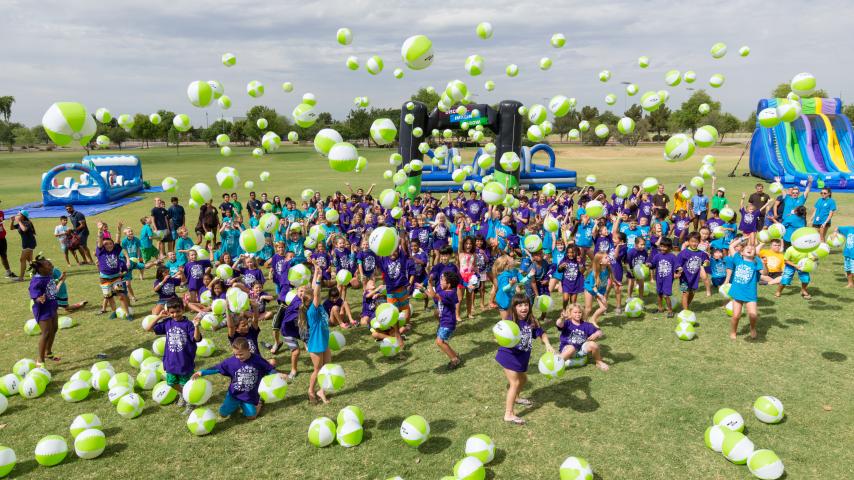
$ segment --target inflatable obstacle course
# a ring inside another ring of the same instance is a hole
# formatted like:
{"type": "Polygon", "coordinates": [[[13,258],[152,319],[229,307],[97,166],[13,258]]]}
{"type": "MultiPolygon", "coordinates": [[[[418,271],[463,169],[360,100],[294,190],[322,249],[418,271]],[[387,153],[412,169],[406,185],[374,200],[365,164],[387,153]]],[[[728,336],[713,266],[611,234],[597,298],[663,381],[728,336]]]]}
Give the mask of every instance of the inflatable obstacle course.
{"type": "Polygon", "coordinates": [[[127,196],[144,188],[140,158],[132,155],[90,155],[83,158],[81,163],[69,163],[58,165],[43,174],[42,184],[43,206],[59,206],[67,204],[84,205],[106,204],[127,196]],[[72,174],[79,174],[76,178],[72,174]]]}

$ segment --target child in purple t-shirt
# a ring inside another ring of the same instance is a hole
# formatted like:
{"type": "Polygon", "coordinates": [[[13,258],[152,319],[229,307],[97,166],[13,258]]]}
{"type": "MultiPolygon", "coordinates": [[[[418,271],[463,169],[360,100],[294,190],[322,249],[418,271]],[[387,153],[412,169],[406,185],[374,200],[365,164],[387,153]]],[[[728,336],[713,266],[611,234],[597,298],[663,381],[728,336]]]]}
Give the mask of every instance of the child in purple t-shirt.
{"type": "Polygon", "coordinates": [[[33,317],[38,323],[41,330],[39,342],[39,361],[36,366],[43,367],[46,358],[59,362],[59,358],[53,355],[52,348],[58,326],[58,313],[57,290],[56,284],[53,278],[53,264],[47,259],[37,256],[35,260],[31,262],[29,268],[33,275],[29,287],[29,296],[33,304],[32,309],[33,317]]]}
{"type": "Polygon", "coordinates": [[[759,223],[761,212],[757,212],[755,206],[751,203],[744,205],[746,194],[742,192],[740,207],[741,219],[738,230],[745,236],[749,238],[751,244],[755,244],[756,233],[759,227],[759,223]]]}
{"type": "Polygon", "coordinates": [[[158,335],[165,335],[166,341],[163,357],[163,366],[166,373],[166,383],[179,393],[178,406],[188,406],[183,413],[188,416],[193,407],[184,402],[182,394],[183,387],[190,379],[195,369],[196,343],[200,342],[202,338],[198,316],[191,323],[184,314],[184,309],[182,301],[176,298],[169,301],[166,310],[159,314],[157,321],[148,326],[147,331],[152,331],[158,335]]]}
{"type": "MultiPolygon", "coordinates": [[[[275,371],[274,367],[256,353],[251,353],[248,340],[243,337],[237,337],[232,344],[233,356],[226,359],[214,367],[197,372],[192,375],[193,379],[217,373],[231,378],[226,396],[219,410],[220,421],[228,419],[232,413],[239,409],[248,420],[254,420],[260,412],[262,406],[259,391],[259,387],[262,379],[275,371]]],[[[278,373],[282,379],[287,379],[285,375],[278,373]]]]}
{"type": "Polygon", "coordinates": [[[609,366],[602,359],[599,347],[595,340],[602,336],[601,330],[594,325],[583,320],[583,308],[577,304],[572,304],[562,312],[560,318],[555,322],[560,334],[560,345],[558,351],[562,359],[567,362],[573,359],[585,358],[588,354],[592,356],[598,368],[603,371],[609,371],[609,366]]]}
{"type": "Polygon", "coordinates": [[[709,257],[706,252],[699,250],[700,234],[697,232],[693,232],[688,236],[687,243],[687,247],[680,251],[677,256],[676,265],[676,273],[675,277],[679,279],[680,283],[680,289],[682,293],[682,310],[688,310],[696,292],[699,287],[699,283],[704,267],[709,264],[709,257]]]}
{"type": "Polygon", "coordinates": [[[459,300],[456,289],[460,282],[459,275],[452,271],[446,271],[441,275],[439,283],[440,288],[437,292],[432,283],[425,293],[431,298],[437,301],[439,320],[439,327],[437,331],[435,343],[443,353],[447,355],[450,360],[448,365],[448,369],[455,369],[460,366],[461,362],[460,358],[448,343],[455,330],[457,322],[456,309],[459,300]]]}
{"type": "Polygon", "coordinates": [[[170,274],[170,270],[164,266],[158,266],[155,278],[153,282],[153,291],[158,294],[158,300],[152,310],[152,315],[159,315],[166,307],[170,300],[179,298],[176,292],[176,288],[181,285],[183,278],[183,271],[178,271],[175,275],[170,274]]]}
{"type": "Polygon", "coordinates": [[[674,316],[670,297],[672,294],[672,287],[676,265],[676,256],[671,252],[672,242],[670,238],[662,238],[659,242],[658,252],[654,253],[648,261],[648,266],[655,270],[656,292],[658,296],[658,309],[659,313],[663,312],[665,306],[667,310],[667,317],[671,318],[674,316]]]}
{"type": "Polygon", "coordinates": [[[638,289],[637,298],[643,298],[644,294],[644,282],[645,278],[635,278],[635,268],[639,267],[647,263],[648,253],[646,249],[646,243],[642,235],[634,238],[634,247],[627,252],[626,257],[628,284],[628,288],[629,296],[633,296],[635,286],[636,284],[638,289]]]}

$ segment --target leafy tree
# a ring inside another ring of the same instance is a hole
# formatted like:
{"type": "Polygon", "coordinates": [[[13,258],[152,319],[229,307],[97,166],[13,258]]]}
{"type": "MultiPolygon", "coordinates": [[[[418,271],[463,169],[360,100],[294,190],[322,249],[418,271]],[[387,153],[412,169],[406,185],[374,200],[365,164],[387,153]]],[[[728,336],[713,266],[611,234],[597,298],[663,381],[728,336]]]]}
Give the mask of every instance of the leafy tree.
{"type": "Polygon", "coordinates": [[[420,88],[417,93],[416,93],[411,96],[411,100],[415,101],[419,101],[425,104],[429,112],[436,108],[441,97],[437,91],[432,93],[425,88],[420,88]]]}
{"type": "Polygon", "coordinates": [[[708,104],[710,108],[710,112],[719,111],[721,107],[720,102],[713,101],[711,97],[703,90],[698,90],[693,93],[689,99],[682,103],[680,109],[673,113],[670,119],[670,123],[674,131],[681,131],[690,130],[693,135],[696,129],[704,124],[704,114],[699,113],[699,106],[702,104],[708,104]]]}
{"type": "Polygon", "coordinates": [[[847,116],[850,119],[854,119],[854,105],[847,105],[843,107],[843,114],[847,116]]]}
{"type": "Polygon", "coordinates": [[[134,125],[131,129],[131,136],[144,143],[147,148],[148,146],[148,142],[157,138],[159,131],[159,125],[155,125],[151,123],[148,116],[137,113],[134,117],[134,125]]]}
{"type": "Polygon", "coordinates": [[[16,134],[23,125],[19,123],[3,121],[4,122],[0,122],[0,144],[7,144],[9,152],[12,152],[14,146],[17,142],[16,134]]]}
{"type": "Polygon", "coordinates": [[[557,134],[562,142],[571,129],[578,123],[574,121],[572,114],[577,112],[573,111],[562,117],[555,118],[553,122],[553,133],[557,134]]]}
{"type": "Polygon", "coordinates": [[[12,109],[12,105],[15,101],[15,98],[12,96],[0,96],[0,116],[2,116],[4,122],[8,124],[11,116],[12,109]]]}
{"type": "Polygon", "coordinates": [[[247,142],[247,137],[245,133],[245,130],[247,122],[246,120],[239,120],[232,123],[229,132],[230,137],[233,142],[247,142]]]}
{"type": "Polygon", "coordinates": [[[643,114],[643,110],[639,104],[633,104],[624,112],[624,116],[631,118],[636,122],[642,121],[643,114]]]}
{"type": "Polygon", "coordinates": [[[584,106],[581,110],[581,119],[592,123],[599,117],[599,113],[598,108],[590,106],[584,106]]]}
{"type": "Polygon", "coordinates": [[[37,144],[47,144],[50,140],[46,132],[43,127],[39,125],[40,126],[35,126],[30,129],[35,138],[37,144]]]}
{"type": "Polygon", "coordinates": [[[272,131],[277,132],[282,130],[279,119],[280,118],[275,109],[261,105],[255,105],[246,113],[247,122],[244,128],[244,134],[255,142],[260,143],[262,137],[266,131],[272,131]],[[267,119],[268,124],[267,128],[262,130],[257,127],[257,120],[261,118],[267,119]]]}
{"type": "Polygon", "coordinates": [[[742,122],[732,114],[719,112],[711,112],[708,117],[707,122],[716,128],[719,134],[719,142],[722,143],[726,134],[737,132],[742,128],[742,122]]]}
{"type": "Polygon", "coordinates": [[[104,134],[108,136],[113,144],[116,144],[119,148],[120,151],[123,144],[130,138],[130,134],[125,130],[117,125],[116,119],[113,119],[109,128],[104,134]]]}
{"type": "Polygon", "coordinates": [[[157,125],[155,138],[165,141],[167,145],[171,142],[170,137],[170,132],[172,132],[171,138],[178,138],[178,132],[174,128],[173,121],[176,114],[174,112],[163,110],[158,110],[158,114],[161,118],[161,123],[157,125]]]}
{"type": "MultiPolygon", "coordinates": [[[[771,94],[771,98],[786,98],[791,91],[790,83],[782,83],[775,87],[771,94]]],[[[828,98],[829,96],[825,90],[821,89],[817,89],[810,97],[828,98]]]]}
{"type": "Polygon", "coordinates": [[[206,142],[209,146],[214,146],[217,136],[224,133],[227,134],[232,130],[232,123],[224,119],[220,119],[213,122],[207,129],[203,129],[199,132],[201,139],[206,142]]]}
{"type": "Polygon", "coordinates": [[[662,140],[662,132],[668,130],[668,123],[672,112],[667,105],[661,105],[658,109],[650,113],[647,117],[649,124],[649,129],[657,133],[655,140],[662,140]]]}
{"type": "Polygon", "coordinates": [[[636,146],[641,139],[645,138],[649,130],[649,121],[643,117],[643,110],[639,105],[633,104],[629,109],[624,112],[624,117],[632,118],[635,122],[635,129],[631,134],[625,135],[615,132],[615,135],[623,145],[632,146],[636,146]]]}
{"type": "Polygon", "coordinates": [[[16,144],[25,147],[33,147],[36,142],[36,138],[30,129],[25,126],[21,125],[12,129],[12,133],[16,144]]]}
{"type": "Polygon", "coordinates": [[[754,132],[756,127],[757,115],[755,111],[752,111],[747,119],[743,124],[743,130],[750,133],[754,132]]]}

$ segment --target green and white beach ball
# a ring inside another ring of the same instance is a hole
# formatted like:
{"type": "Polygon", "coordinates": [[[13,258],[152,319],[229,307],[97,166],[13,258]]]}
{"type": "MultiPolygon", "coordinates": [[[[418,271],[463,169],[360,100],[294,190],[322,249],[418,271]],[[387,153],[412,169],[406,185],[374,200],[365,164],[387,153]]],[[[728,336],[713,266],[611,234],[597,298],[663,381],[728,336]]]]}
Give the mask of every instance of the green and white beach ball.
{"type": "Polygon", "coordinates": [[[798,103],[780,103],[776,108],[777,117],[780,121],[789,123],[795,120],[800,116],[801,110],[798,103]]]}
{"type": "Polygon", "coordinates": [[[602,139],[607,138],[610,134],[610,130],[607,125],[603,124],[600,124],[595,127],[594,132],[597,137],[602,139]]]}
{"type": "Polygon", "coordinates": [[[6,477],[14,468],[16,464],[17,460],[16,454],[11,448],[4,446],[0,445],[0,478],[6,477]]]}
{"type": "Polygon", "coordinates": [[[166,177],[161,181],[161,186],[165,192],[173,192],[177,190],[178,180],[173,177],[166,177]]]}
{"type": "Polygon", "coordinates": [[[401,48],[401,53],[402,59],[407,66],[414,70],[421,70],[427,68],[432,62],[434,57],[432,41],[424,35],[414,35],[405,40],[401,48]]]}
{"type": "Polygon", "coordinates": [[[489,205],[493,206],[502,204],[507,193],[504,185],[498,182],[492,181],[485,184],[481,194],[482,200],[489,205]]]}
{"type": "Polygon", "coordinates": [[[707,428],[704,434],[704,442],[708,448],[721,454],[724,437],[730,431],[718,425],[714,425],[707,428]]]}
{"type": "Polygon", "coordinates": [[[326,417],[321,417],[312,421],[308,430],[308,440],[311,445],[321,448],[328,446],[334,442],[336,435],[336,427],[334,422],[330,419],[326,417]]]}
{"type": "Polygon", "coordinates": [[[350,405],[345,407],[340,410],[337,416],[337,422],[339,425],[348,422],[348,421],[357,423],[361,425],[364,423],[364,414],[362,410],[357,406],[350,405]]]}
{"type": "Polygon", "coordinates": [[[104,392],[109,390],[109,382],[112,378],[115,373],[112,369],[104,369],[102,370],[98,370],[94,373],[93,373],[90,381],[93,389],[99,391],[104,392]]]}
{"type": "Polygon", "coordinates": [[[765,449],[755,450],[748,458],[747,463],[749,471],[756,477],[762,480],[775,480],[781,478],[785,470],[782,462],[779,458],[773,451],[765,449]]]}
{"type": "Polygon", "coordinates": [[[295,287],[303,286],[308,284],[311,279],[312,273],[304,264],[298,264],[291,267],[288,272],[288,279],[291,284],[295,287]]]}
{"type": "Polygon", "coordinates": [[[775,223],[768,227],[768,232],[771,239],[781,239],[785,235],[786,229],[784,225],[780,223],[775,223]]]}
{"type": "MultiPolygon", "coordinates": [[[[207,82],[211,89],[213,94],[213,99],[219,99],[223,95],[224,91],[224,86],[220,81],[216,80],[209,80],[207,82]]],[[[159,123],[159,121],[156,123],[152,121],[155,124],[159,123]]],[[[155,113],[151,115],[156,115],[155,113]]]]}
{"type": "Polygon", "coordinates": [[[202,405],[209,400],[213,392],[213,388],[211,382],[204,378],[195,378],[197,379],[192,379],[185,384],[182,391],[182,398],[188,403],[192,405],[202,405]]]}
{"type": "Polygon", "coordinates": [[[567,457],[560,467],[560,480],[593,480],[593,472],[589,463],[583,457],[567,457]]]}
{"type": "Polygon", "coordinates": [[[345,421],[343,424],[339,422],[336,432],[336,438],[339,444],[344,447],[347,448],[353,447],[358,445],[362,442],[364,430],[362,426],[359,422],[351,421],[345,421]]]}
{"type": "Polygon", "coordinates": [[[247,293],[241,289],[236,287],[230,287],[226,293],[226,298],[228,305],[228,309],[233,313],[240,313],[248,310],[250,301],[247,293]]]}
{"type": "Polygon", "coordinates": [[[145,348],[138,348],[132,351],[128,359],[129,364],[134,368],[140,368],[140,366],[145,359],[151,357],[152,355],[151,351],[145,348]]]}
{"type": "Polygon", "coordinates": [[[794,231],[791,238],[791,244],[796,250],[802,253],[809,253],[818,248],[821,242],[821,238],[817,229],[810,227],[801,227],[794,231]]]}
{"type": "Polygon", "coordinates": [[[548,57],[542,57],[539,62],[539,66],[541,70],[549,70],[553,64],[552,60],[548,57]]]}
{"type": "Polygon", "coordinates": [[[710,111],[710,107],[707,103],[703,103],[699,105],[698,110],[699,113],[704,115],[709,113],[710,111]]]}
{"type": "Polygon", "coordinates": [[[384,65],[383,59],[379,55],[374,55],[369,57],[365,64],[365,69],[372,75],[376,75],[383,71],[384,65]]]}
{"type": "Polygon", "coordinates": [[[564,360],[557,354],[546,352],[540,358],[538,362],[538,369],[540,373],[550,378],[556,379],[563,376],[565,372],[565,367],[564,360]]]}
{"type": "Polygon", "coordinates": [[[777,109],[772,107],[761,110],[757,115],[757,119],[759,123],[762,127],[768,128],[772,128],[778,125],[781,121],[778,115],[777,109]]]}
{"type": "Polygon", "coordinates": [[[648,193],[654,193],[658,188],[659,182],[656,178],[652,177],[646,177],[641,184],[641,188],[648,193]]]}
{"type": "Polygon", "coordinates": [[[699,175],[706,179],[706,180],[710,179],[715,176],[716,170],[713,164],[704,163],[698,171],[699,175]]]}
{"type": "Polygon", "coordinates": [[[76,416],[69,428],[72,438],[75,438],[84,431],[91,429],[99,429],[102,427],[102,423],[99,417],[93,413],[87,413],[76,416]]]}
{"type": "Polygon", "coordinates": [[[353,144],[346,142],[340,142],[333,145],[328,152],[327,156],[330,168],[339,172],[350,172],[354,170],[356,166],[359,157],[358,152],[353,144]]]}
{"type": "Polygon", "coordinates": [[[142,370],[137,374],[136,379],[136,385],[143,390],[152,390],[157,384],[160,380],[160,376],[156,369],[152,368],[147,368],[142,370]]]}
{"type": "Polygon", "coordinates": [[[507,76],[512,78],[517,76],[519,72],[519,67],[515,64],[510,64],[505,67],[505,72],[507,76]]]}
{"type": "MultiPolygon", "coordinates": [[[[234,189],[239,184],[240,178],[236,169],[232,167],[222,167],[217,173],[215,177],[218,185],[225,189],[234,189]]],[[[191,197],[192,195],[192,189],[191,191],[191,197]]]]}
{"type": "Polygon", "coordinates": [[[263,84],[260,81],[254,80],[248,83],[246,87],[246,92],[247,90],[248,95],[254,98],[259,98],[263,96],[265,88],[263,84]]]}
{"type": "Polygon", "coordinates": [[[582,132],[586,132],[588,131],[590,127],[590,123],[586,120],[582,120],[578,125],[580,131],[582,132]]]}
{"type": "Polygon", "coordinates": [[[816,79],[812,74],[805,72],[796,75],[791,79],[790,86],[792,92],[801,97],[807,97],[813,95],[816,88],[816,79]]]}
{"type": "Polygon", "coordinates": [[[696,315],[693,311],[689,310],[681,310],[677,316],[677,320],[681,322],[685,322],[693,325],[697,325],[697,319],[696,315]]]}
{"type": "Polygon", "coordinates": [[[744,428],[744,418],[736,411],[729,408],[721,408],[714,415],[712,421],[713,425],[719,425],[733,431],[742,432],[744,428]]]}
{"type": "Polygon", "coordinates": [[[619,184],[615,189],[614,193],[617,197],[622,198],[627,198],[629,195],[631,190],[630,190],[629,186],[623,184],[619,184]]]}
{"type": "Polygon", "coordinates": [[[678,86],[681,82],[681,71],[673,69],[675,70],[669,70],[665,75],[665,82],[670,86],[678,86]]]}
{"type": "Polygon", "coordinates": [[[419,415],[413,415],[406,418],[402,423],[400,429],[400,434],[406,444],[413,447],[417,447],[426,441],[430,433],[430,426],[426,419],[419,415]]]}
{"type": "MultiPolygon", "coordinates": [[[[275,403],[284,399],[287,393],[288,386],[286,381],[277,373],[273,373],[262,378],[262,379],[259,385],[259,393],[262,399],[266,403],[275,403]]],[[[335,333],[341,333],[336,331],[335,333]]]]}
{"type": "Polygon", "coordinates": [[[675,134],[665,143],[665,159],[672,162],[681,161],[686,160],[692,156],[695,150],[695,145],[692,139],[684,134],[675,134]]]}
{"type": "Polygon", "coordinates": [[[106,440],[105,435],[100,429],[87,429],[80,433],[74,440],[74,446],[76,455],[80,458],[85,459],[92,459],[96,458],[102,454],[106,447],[106,440]]]}
{"type": "Polygon", "coordinates": [[[44,377],[30,375],[28,374],[19,385],[19,395],[24,398],[31,399],[40,397],[44,393],[48,382],[44,381],[44,377]]]}
{"type": "Polygon", "coordinates": [[[189,116],[185,114],[177,114],[173,119],[173,125],[176,130],[180,132],[184,132],[188,131],[191,127],[191,121],[189,116]]]}
{"type": "Polygon", "coordinates": [[[324,128],[317,133],[313,141],[315,150],[321,155],[326,156],[335,144],[343,142],[343,137],[336,130],[329,128],[324,128]]]}
{"type": "Polygon", "coordinates": [[[113,117],[108,109],[102,107],[97,109],[95,113],[95,118],[99,123],[106,124],[111,121],[113,117]]]}
{"type": "Polygon", "coordinates": [[[98,135],[96,138],[95,142],[98,148],[107,148],[110,144],[110,138],[105,135],[98,135]]]}
{"type": "Polygon", "coordinates": [[[637,84],[632,83],[628,85],[627,85],[625,89],[626,92],[628,96],[632,96],[636,95],[639,91],[639,88],[637,84]]]}
{"type": "Polygon", "coordinates": [[[572,106],[569,100],[566,96],[562,95],[555,95],[550,99],[548,107],[554,116],[559,118],[565,116],[571,110],[572,106]]]}
{"type": "Polygon", "coordinates": [[[725,207],[720,210],[719,214],[720,218],[727,222],[731,221],[734,217],[735,213],[733,209],[729,207],[725,207]]]}
{"type": "Polygon", "coordinates": [[[61,391],[61,395],[64,400],[68,402],[78,402],[84,400],[88,397],[91,387],[86,381],[80,380],[71,380],[64,384],[61,391]]]}
{"type": "Polygon", "coordinates": [[[487,91],[493,91],[495,88],[495,82],[491,80],[489,80],[484,83],[484,89],[487,91]]]}
{"type": "Polygon", "coordinates": [[[685,341],[693,340],[696,336],[696,332],[694,327],[691,323],[685,322],[680,322],[675,329],[674,332],[679,339],[685,341]]]}
{"type": "Polygon", "coordinates": [[[398,248],[399,237],[395,228],[382,226],[373,230],[369,237],[369,247],[375,254],[381,257],[387,257],[398,248]]]}
{"type": "Polygon", "coordinates": [[[120,399],[126,395],[133,392],[133,387],[127,384],[123,383],[119,383],[110,387],[108,393],[108,399],[113,406],[117,405],[120,399]]]}
{"type": "Polygon", "coordinates": [[[603,70],[599,72],[598,77],[599,81],[604,83],[609,81],[611,77],[611,72],[608,70],[603,70]]]}
{"type": "Polygon", "coordinates": [[[605,213],[605,207],[602,202],[596,200],[588,201],[584,208],[587,216],[591,218],[596,219],[601,218],[605,213]]]}
{"type": "Polygon", "coordinates": [[[483,464],[488,464],[495,458],[495,447],[494,443],[490,437],[484,434],[477,434],[468,438],[465,445],[465,456],[477,458],[483,464]]]}
{"type": "Polygon", "coordinates": [[[42,332],[39,323],[34,319],[28,319],[24,325],[24,331],[27,335],[32,336],[38,335],[42,332]]]}
{"type": "Polygon", "coordinates": [[[566,38],[564,34],[560,33],[556,33],[551,36],[550,43],[554,48],[562,48],[566,43],[566,38]]]}
{"type": "Polygon", "coordinates": [[[613,105],[615,104],[617,100],[617,96],[613,94],[607,94],[604,99],[606,104],[609,105],[613,105]]]}
{"type": "Polygon", "coordinates": [[[197,343],[197,348],[196,352],[198,357],[209,357],[213,355],[215,351],[215,345],[210,338],[204,338],[197,343]]]}
{"type": "Polygon", "coordinates": [[[404,71],[400,68],[395,68],[393,72],[393,76],[397,79],[402,79],[404,76],[404,71]]]}
{"type": "Polygon", "coordinates": [[[176,400],[178,396],[178,392],[164,381],[160,381],[152,390],[152,399],[160,405],[166,405],[170,404],[176,400]]]}
{"type": "Polygon", "coordinates": [[[13,373],[20,377],[24,377],[28,374],[30,370],[36,368],[36,362],[32,359],[24,358],[17,361],[13,366],[13,373]]]}
{"type": "Polygon", "coordinates": [[[724,433],[724,439],[722,445],[722,453],[728,460],[735,464],[742,465],[746,463],[749,456],[753,453],[755,448],[753,442],[747,437],[739,431],[730,431],[724,433]]]}
{"type": "Polygon", "coordinates": [[[391,119],[387,118],[379,118],[374,120],[370,128],[370,133],[373,140],[379,145],[386,145],[394,142],[397,132],[397,128],[391,119]]]}
{"type": "Polygon", "coordinates": [[[661,105],[663,103],[661,98],[657,92],[651,91],[646,91],[641,97],[641,106],[645,111],[650,112],[656,111],[661,105]]]}
{"type": "Polygon", "coordinates": [[[333,330],[335,331],[330,332],[329,341],[329,346],[330,350],[334,352],[341,351],[346,344],[346,338],[343,333],[337,330],[333,330]]]}
{"type": "Polygon", "coordinates": [[[694,134],[694,140],[699,147],[709,147],[715,144],[719,138],[717,129],[711,125],[704,125],[697,129],[694,134]]]}
{"type": "Polygon", "coordinates": [[[517,323],[509,320],[501,320],[494,325],[492,331],[496,341],[501,347],[513,348],[521,341],[521,332],[517,323]]]}
{"type": "Polygon", "coordinates": [[[138,417],[142,412],[144,408],[144,401],[142,397],[135,393],[128,393],[120,398],[117,405],[117,413],[124,418],[131,419],[138,417]]]}
{"type": "Polygon", "coordinates": [[[381,206],[387,210],[399,205],[400,199],[400,194],[395,190],[390,188],[382,190],[378,197],[381,206]]]}
{"type": "Polygon", "coordinates": [[[252,156],[255,158],[261,158],[264,154],[264,149],[262,148],[257,147],[252,150],[252,156]]]}
{"type": "Polygon", "coordinates": [[[200,436],[206,435],[212,432],[217,422],[217,417],[213,410],[206,408],[197,408],[192,411],[188,417],[186,423],[188,429],[193,435],[200,436]]]}
{"type": "Polygon", "coordinates": [[[74,142],[82,146],[86,146],[95,134],[97,129],[96,121],[87,113],[85,106],[76,102],[56,102],[45,113],[42,119],[42,126],[49,137],[57,146],[64,146],[74,142]]]}
{"type": "Polygon", "coordinates": [[[292,115],[296,124],[302,128],[309,128],[317,121],[317,113],[312,105],[305,103],[301,103],[292,111],[292,115]]]}
{"type": "Polygon", "coordinates": [[[718,88],[722,86],[725,82],[725,78],[723,74],[715,74],[710,77],[709,84],[714,88],[718,88]]]}
{"type": "Polygon", "coordinates": [[[121,114],[117,119],[118,125],[125,130],[128,131],[135,125],[134,117],[128,114],[121,114]]]}
{"type": "Polygon", "coordinates": [[[529,141],[534,142],[539,142],[543,140],[545,136],[542,128],[538,125],[531,125],[527,131],[527,137],[529,141]]]}
{"type": "Polygon", "coordinates": [[[217,145],[221,147],[230,145],[230,137],[226,134],[218,134],[216,137],[215,141],[217,145]]]}
{"type": "Polygon", "coordinates": [[[7,397],[18,394],[19,386],[23,379],[14,373],[10,373],[0,377],[0,392],[3,396],[7,397]]]}
{"type": "Polygon", "coordinates": [[[49,435],[39,440],[35,449],[35,458],[39,465],[50,467],[57,465],[65,459],[68,451],[68,446],[64,438],[58,435],[49,435]]]}
{"type": "Polygon", "coordinates": [[[263,118],[258,118],[256,121],[256,125],[258,129],[263,130],[267,129],[267,128],[269,124],[267,119],[262,117],[263,118]]]}
{"type": "Polygon", "coordinates": [[[207,81],[193,81],[188,85],[187,92],[188,98],[191,104],[197,107],[207,107],[214,99],[214,95],[213,90],[207,81]]]}
{"type": "Polygon", "coordinates": [[[719,59],[725,56],[727,52],[727,45],[721,42],[717,42],[711,47],[710,52],[713,58],[719,59]]]}
{"type": "Polygon", "coordinates": [[[779,423],[783,418],[785,414],[782,402],[775,397],[766,395],[758,397],[753,405],[753,411],[757,419],[764,423],[771,424],[779,423]]]}
{"type": "Polygon", "coordinates": [[[488,22],[480,22],[476,27],[476,33],[478,37],[484,40],[490,39],[493,34],[493,26],[488,22]]]}
{"type": "Polygon", "coordinates": [[[165,337],[159,337],[152,342],[152,351],[155,355],[162,356],[165,350],[166,341],[165,337]]]}
{"type": "Polygon", "coordinates": [[[375,312],[375,317],[372,322],[372,327],[381,330],[386,330],[399,323],[399,309],[394,305],[390,303],[383,303],[378,306],[375,312]]]}
{"type": "Polygon", "coordinates": [[[644,305],[643,301],[639,298],[632,297],[628,299],[625,309],[626,316],[630,318],[637,318],[643,315],[644,309],[644,305]]]}
{"type": "Polygon", "coordinates": [[[542,248],[542,238],[535,234],[525,236],[523,243],[525,250],[531,253],[539,252],[542,248]]]}
{"type": "Polygon", "coordinates": [[[222,64],[227,67],[231,67],[235,65],[236,63],[236,57],[234,54],[230,53],[224,53],[221,58],[222,64]]]}
{"type": "Polygon", "coordinates": [[[226,110],[230,109],[232,105],[232,101],[230,97],[226,95],[221,95],[217,100],[218,105],[221,109],[226,110]]]}
{"type": "Polygon", "coordinates": [[[546,120],[548,112],[544,106],[540,104],[535,104],[529,108],[528,113],[528,117],[531,123],[537,125],[541,123],[546,120]]]}
{"type": "Polygon", "coordinates": [[[549,197],[553,196],[556,194],[557,190],[556,186],[552,183],[548,183],[544,184],[541,189],[541,192],[544,196],[549,197]]]}
{"type": "Polygon", "coordinates": [[[684,73],[682,77],[682,78],[685,83],[690,84],[694,83],[696,80],[696,72],[690,70],[685,72],[684,73]]]}
{"type": "Polygon", "coordinates": [[[348,45],[352,43],[353,37],[352,33],[350,29],[345,27],[337,29],[336,38],[337,42],[341,45],[348,45]]]}
{"type": "Polygon", "coordinates": [[[281,138],[275,132],[269,131],[264,134],[261,142],[263,149],[267,152],[271,152],[277,150],[281,144],[281,138]]]}
{"type": "Polygon", "coordinates": [[[816,262],[810,258],[801,258],[796,264],[796,268],[800,271],[807,273],[810,273],[815,270],[816,266],[816,262]]]}
{"type": "Polygon", "coordinates": [[[391,357],[396,355],[400,352],[401,348],[400,343],[395,337],[389,337],[382,339],[379,345],[379,350],[381,354],[385,357],[391,357]]]}
{"type": "Polygon", "coordinates": [[[486,472],[484,468],[483,463],[480,459],[472,456],[468,456],[458,461],[454,466],[453,470],[456,480],[484,480],[486,477],[486,472]]]}
{"type": "Polygon", "coordinates": [[[481,55],[473,54],[466,58],[464,66],[465,70],[472,76],[476,76],[480,75],[483,71],[484,64],[484,60],[481,55]]]}
{"type": "Polygon", "coordinates": [[[633,133],[635,129],[635,122],[632,118],[628,117],[624,117],[619,120],[617,124],[617,128],[620,133],[624,135],[628,135],[633,133]]]}
{"type": "Polygon", "coordinates": [[[320,370],[318,376],[318,382],[324,391],[333,393],[342,389],[345,383],[345,374],[344,370],[340,365],[332,363],[326,363],[320,370]]]}
{"type": "Polygon", "coordinates": [[[645,56],[642,56],[638,57],[638,66],[641,68],[648,68],[650,61],[649,57],[645,56]]]}

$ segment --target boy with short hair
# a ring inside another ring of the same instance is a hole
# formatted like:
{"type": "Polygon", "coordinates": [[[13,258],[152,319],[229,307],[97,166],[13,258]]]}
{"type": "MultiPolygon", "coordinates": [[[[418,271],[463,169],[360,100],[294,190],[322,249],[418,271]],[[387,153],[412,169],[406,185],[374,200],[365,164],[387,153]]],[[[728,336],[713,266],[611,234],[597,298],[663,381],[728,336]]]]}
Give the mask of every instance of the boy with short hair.
{"type": "Polygon", "coordinates": [[[441,351],[447,355],[450,360],[448,369],[457,369],[461,363],[460,358],[448,343],[457,325],[457,315],[456,310],[459,300],[457,293],[457,287],[460,283],[460,276],[453,269],[442,272],[439,282],[439,291],[431,284],[425,293],[437,302],[437,308],[439,319],[439,327],[437,331],[435,342],[441,351]]]}
{"type": "Polygon", "coordinates": [[[665,306],[667,311],[667,318],[672,318],[674,315],[670,297],[672,294],[672,285],[677,262],[676,256],[671,252],[672,246],[672,242],[670,238],[662,238],[659,243],[659,250],[653,254],[648,262],[648,266],[655,271],[656,292],[658,296],[658,309],[659,313],[663,312],[665,306]]]}
{"type": "Polygon", "coordinates": [[[765,244],[761,244],[757,247],[759,251],[758,255],[763,262],[770,281],[764,282],[764,281],[759,284],[776,284],[780,283],[785,265],[785,261],[783,251],[783,241],[780,239],[774,239],[770,241],[770,248],[763,248],[765,244]]]}
{"type": "Polygon", "coordinates": [[[680,289],[682,293],[682,306],[683,310],[688,310],[696,292],[699,287],[700,273],[709,262],[709,258],[707,253],[699,250],[700,234],[697,232],[693,232],[688,235],[687,242],[687,247],[680,251],[677,257],[677,272],[676,276],[680,281],[680,289]]]}
{"type": "Polygon", "coordinates": [[[196,317],[192,322],[185,317],[183,302],[176,297],[168,301],[166,310],[160,313],[156,322],[148,326],[147,331],[152,331],[158,335],[165,335],[166,341],[163,357],[163,366],[166,373],[166,384],[179,393],[178,407],[186,406],[183,415],[189,415],[193,408],[184,401],[182,394],[183,386],[190,380],[195,368],[196,344],[202,340],[201,329],[199,328],[200,318],[196,317]]]}
{"type": "MultiPolygon", "coordinates": [[[[67,244],[67,238],[69,230],[68,223],[68,217],[63,214],[60,218],[60,224],[55,227],[54,235],[58,240],[60,244],[60,248],[64,255],[66,262],[70,267],[69,252],[67,244]]],[[[80,262],[76,254],[76,250],[70,250],[79,266],[80,262]]]]}

